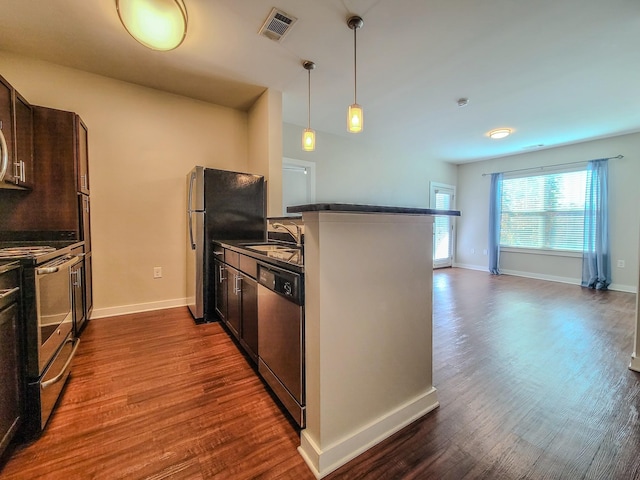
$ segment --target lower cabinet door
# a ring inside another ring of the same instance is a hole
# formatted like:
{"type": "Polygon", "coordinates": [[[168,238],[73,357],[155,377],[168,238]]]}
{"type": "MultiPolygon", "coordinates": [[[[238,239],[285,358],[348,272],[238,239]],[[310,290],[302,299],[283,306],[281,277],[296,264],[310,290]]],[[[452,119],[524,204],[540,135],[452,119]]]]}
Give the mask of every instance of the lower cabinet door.
{"type": "Polygon", "coordinates": [[[225,264],[217,260],[214,262],[215,274],[215,308],[218,318],[222,321],[226,323],[227,309],[227,299],[228,277],[229,273],[225,264]]]}
{"type": "Polygon", "coordinates": [[[242,308],[241,301],[242,283],[243,279],[239,271],[231,267],[227,266],[226,268],[227,282],[227,303],[226,322],[234,335],[240,340],[242,333],[242,308]]]}
{"type": "Polygon", "coordinates": [[[19,346],[17,333],[18,315],[18,305],[14,303],[0,312],[0,440],[0,455],[5,450],[19,427],[20,413],[20,385],[19,346]]]}
{"type": "Polygon", "coordinates": [[[245,277],[242,281],[242,339],[243,345],[252,359],[257,363],[258,355],[258,305],[257,282],[249,277],[245,277]]]}

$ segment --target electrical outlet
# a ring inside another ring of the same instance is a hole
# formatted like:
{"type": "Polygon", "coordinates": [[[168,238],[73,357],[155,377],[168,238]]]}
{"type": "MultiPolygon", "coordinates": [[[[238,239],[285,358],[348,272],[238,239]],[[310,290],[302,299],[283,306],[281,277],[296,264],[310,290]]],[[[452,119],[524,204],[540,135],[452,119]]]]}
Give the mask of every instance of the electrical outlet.
{"type": "Polygon", "coordinates": [[[625,261],[623,260],[618,260],[617,263],[617,267],[620,268],[625,268],[625,261]]]}
{"type": "Polygon", "coordinates": [[[488,251],[487,249],[483,249],[483,255],[486,255],[484,256],[488,255],[488,251]]]}
{"type": "Polygon", "coordinates": [[[162,267],[161,267],[158,266],[153,268],[153,279],[162,278],[162,267]]]}
{"type": "Polygon", "coordinates": [[[471,248],[471,254],[475,254],[475,248],[471,248]]]}

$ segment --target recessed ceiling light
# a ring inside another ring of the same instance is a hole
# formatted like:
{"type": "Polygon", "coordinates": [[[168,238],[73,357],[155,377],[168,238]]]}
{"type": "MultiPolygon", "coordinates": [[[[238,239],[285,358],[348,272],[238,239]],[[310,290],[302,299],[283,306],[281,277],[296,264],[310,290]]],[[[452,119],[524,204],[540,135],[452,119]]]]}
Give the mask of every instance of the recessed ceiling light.
{"type": "Polygon", "coordinates": [[[505,128],[498,128],[500,129],[495,129],[491,131],[487,134],[490,138],[495,139],[501,139],[506,137],[510,135],[512,131],[511,129],[505,128]]]}

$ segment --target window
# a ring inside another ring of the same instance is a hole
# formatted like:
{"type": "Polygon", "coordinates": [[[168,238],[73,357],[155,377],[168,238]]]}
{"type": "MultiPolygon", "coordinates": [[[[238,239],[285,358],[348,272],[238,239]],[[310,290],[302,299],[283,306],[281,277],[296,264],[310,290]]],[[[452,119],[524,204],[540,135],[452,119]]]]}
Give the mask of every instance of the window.
{"type": "Polygon", "coordinates": [[[586,169],[514,178],[504,178],[501,205],[502,211],[501,220],[500,243],[501,247],[508,247],[551,250],[582,251],[583,245],[585,194],[587,174],[586,169]]]}

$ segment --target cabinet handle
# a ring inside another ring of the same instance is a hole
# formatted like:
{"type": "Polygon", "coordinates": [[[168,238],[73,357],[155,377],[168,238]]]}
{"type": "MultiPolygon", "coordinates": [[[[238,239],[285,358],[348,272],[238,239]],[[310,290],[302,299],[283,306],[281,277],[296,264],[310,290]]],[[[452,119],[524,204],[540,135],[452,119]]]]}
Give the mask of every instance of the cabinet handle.
{"type": "Polygon", "coordinates": [[[74,279],[73,282],[73,286],[76,287],[81,287],[82,284],[81,279],[81,274],[80,276],[81,270],[79,269],[73,272],[74,279]]]}
{"type": "Polygon", "coordinates": [[[82,189],[86,189],[87,187],[87,176],[88,175],[85,174],[81,175],[81,187],[82,189]]]}
{"type": "Polygon", "coordinates": [[[24,171],[23,173],[24,162],[20,161],[14,163],[14,181],[17,185],[20,181],[24,181],[24,171]]]}
{"type": "Polygon", "coordinates": [[[219,283],[223,283],[222,282],[227,279],[225,278],[224,277],[224,267],[221,265],[219,265],[219,283]]]}
{"type": "Polygon", "coordinates": [[[237,295],[241,292],[241,285],[242,277],[239,275],[234,275],[234,294],[237,295]],[[240,286],[238,286],[238,284],[240,281],[240,286]]]}
{"type": "Polygon", "coordinates": [[[87,197],[83,197],[84,209],[86,213],[89,213],[89,199],[87,197]]]}

